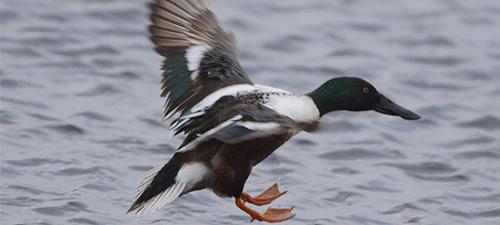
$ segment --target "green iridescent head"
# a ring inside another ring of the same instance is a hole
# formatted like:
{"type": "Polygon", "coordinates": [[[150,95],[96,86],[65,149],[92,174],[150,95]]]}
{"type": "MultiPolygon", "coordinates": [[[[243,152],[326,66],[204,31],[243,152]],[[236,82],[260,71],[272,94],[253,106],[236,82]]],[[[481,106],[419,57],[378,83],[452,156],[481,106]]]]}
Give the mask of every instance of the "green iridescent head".
{"type": "Polygon", "coordinates": [[[352,77],[338,77],[330,80],[326,82],[317,89],[309,94],[317,106],[322,116],[323,115],[329,112],[340,110],[357,111],[364,111],[373,110],[385,114],[399,116],[404,119],[411,120],[416,120],[421,117],[415,113],[396,104],[383,95],[378,92],[375,87],[363,79],[352,77]]]}

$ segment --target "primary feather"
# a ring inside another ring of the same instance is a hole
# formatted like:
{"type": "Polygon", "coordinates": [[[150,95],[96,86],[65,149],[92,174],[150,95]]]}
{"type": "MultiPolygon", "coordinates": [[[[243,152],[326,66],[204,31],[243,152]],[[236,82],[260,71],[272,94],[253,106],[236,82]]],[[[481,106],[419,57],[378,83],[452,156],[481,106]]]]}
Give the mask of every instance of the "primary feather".
{"type": "Polygon", "coordinates": [[[206,0],[156,0],[151,5],[152,13],[150,17],[152,24],[149,29],[151,34],[151,39],[155,46],[156,52],[165,57],[161,96],[166,98],[164,110],[164,119],[168,119],[179,112],[185,112],[211,93],[222,87],[243,83],[252,83],[245,74],[237,59],[235,42],[232,35],[223,31],[218,24],[206,0]]]}

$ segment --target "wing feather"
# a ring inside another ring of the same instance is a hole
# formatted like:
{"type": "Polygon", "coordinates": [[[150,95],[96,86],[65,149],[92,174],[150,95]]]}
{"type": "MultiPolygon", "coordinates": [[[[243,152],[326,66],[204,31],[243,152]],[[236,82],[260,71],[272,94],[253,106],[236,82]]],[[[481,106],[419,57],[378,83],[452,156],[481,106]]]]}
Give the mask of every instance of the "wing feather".
{"type": "Polygon", "coordinates": [[[279,113],[259,103],[248,101],[241,96],[226,96],[220,99],[204,112],[193,116],[177,127],[177,133],[184,132],[189,135],[177,151],[182,152],[193,150],[200,144],[213,139],[226,143],[232,144],[239,143],[253,139],[287,133],[294,133],[301,130],[300,125],[290,118],[279,113]]]}
{"type": "Polygon", "coordinates": [[[237,59],[235,42],[232,34],[224,32],[219,25],[206,0],[156,0],[150,4],[151,11],[149,31],[156,50],[159,54],[165,57],[161,92],[161,96],[166,98],[166,104],[164,108],[164,119],[168,119],[178,112],[186,112],[209,94],[221,88],[235,84],[252,83],[242,69],[237,59]],[[189,51],[195,49],[197,51],[189,51]]]}

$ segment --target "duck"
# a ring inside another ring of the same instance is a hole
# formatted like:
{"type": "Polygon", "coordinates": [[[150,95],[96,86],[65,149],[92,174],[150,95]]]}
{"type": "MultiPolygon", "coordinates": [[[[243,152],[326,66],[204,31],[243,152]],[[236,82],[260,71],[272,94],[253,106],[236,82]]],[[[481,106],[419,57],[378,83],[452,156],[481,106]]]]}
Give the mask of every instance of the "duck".
{"type": "Polygon", "coordinates": [[[300,131],[311,132],[318,130],[320,118],[328,113],[342,110],[357,112],[372,110],[382,114],[397,116],[407,120],[418,120],[419,115],[395,103],[381,93],[370,83],[360,78],[343,76],[330,79],[314,90],[304,94],[296,93],[269,86],[254,84],[247,75],[238,60],[238,48],[233,34],[222,30],[207,0],[155,0],[149,4],[151,10],[149,31],[151,40],[157,53],[164,57],[161,96],[166,99],[163,111],[163,120],[171,120],[170,130],[176,135],[182,134],[185,138],[170,159],[148,171],[137,189],[137,195],[128,212],[139,216],[151,213],[172,202],[179,197],[194,191],[210,189],[220,197],[234,198],[235,205],[254,220],[272,223],[285,221],[294,217],[293,208],[276,208],[270,207],[263,213],[253,209],[250,205],[267,205],[285,194],[275,183],[261,193],[253,196],[244,191],[245,183],[253,168],[300,131]]]}

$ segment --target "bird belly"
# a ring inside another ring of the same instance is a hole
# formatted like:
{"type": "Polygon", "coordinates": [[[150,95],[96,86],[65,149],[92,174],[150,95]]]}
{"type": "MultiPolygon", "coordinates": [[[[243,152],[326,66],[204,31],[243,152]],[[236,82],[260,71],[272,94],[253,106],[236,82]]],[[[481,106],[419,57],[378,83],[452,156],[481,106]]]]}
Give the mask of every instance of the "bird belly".
{"type": "Polygon", "coordinates": [[[223,145],[212,161],[213,170],[212,179],[212,188],[215,193],[220,196],[235,197],[239,197],[244,187],[244,185],[253,167],[266,158],[291,137],[294,134],[288,133],[284,133],[284,134],[247,141],[236,144],[227,144],[223,145]]]}

